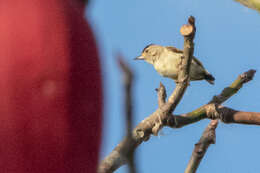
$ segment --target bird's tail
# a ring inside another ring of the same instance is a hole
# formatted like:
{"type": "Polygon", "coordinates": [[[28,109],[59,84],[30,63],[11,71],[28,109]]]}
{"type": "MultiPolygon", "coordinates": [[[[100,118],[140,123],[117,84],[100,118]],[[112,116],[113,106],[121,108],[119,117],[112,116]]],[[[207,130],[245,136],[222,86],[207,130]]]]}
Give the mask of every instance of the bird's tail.
{"type": "Polygon", "coordinates": [[[211,84],[214,85],[215,78],[209,73],[206,73],[205,76],[205,80],[211,84]]]}

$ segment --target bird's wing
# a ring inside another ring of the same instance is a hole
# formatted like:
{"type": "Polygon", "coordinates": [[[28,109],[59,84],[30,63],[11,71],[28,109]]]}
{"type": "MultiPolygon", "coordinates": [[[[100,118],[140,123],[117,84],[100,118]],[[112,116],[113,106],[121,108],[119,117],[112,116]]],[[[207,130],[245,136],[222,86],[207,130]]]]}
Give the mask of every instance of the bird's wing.
{"type": "MultiPolygon", "coordinates": [[[[170,46],[166,46],[167,49],[174,52],[179,53],[183,53],[183,50],[170,46]]],[[[196,58],[193,56],[193,58],[194,62],[203,68],[204,68],[203,64],[196,58]]]]}
{"type": "Polygon", "coordinates": [[[180,49],[170,46],[166,46],[166,48],[170,51],[172,51],[178,53],[182,53],[184,52],[180,49]]]}
{"type": "Polygon", "coordinates": [[[193,56],[193,59],[195,63],[199,65],[203,68],[204,68],[203,64],[196,58],[193,56]]]}

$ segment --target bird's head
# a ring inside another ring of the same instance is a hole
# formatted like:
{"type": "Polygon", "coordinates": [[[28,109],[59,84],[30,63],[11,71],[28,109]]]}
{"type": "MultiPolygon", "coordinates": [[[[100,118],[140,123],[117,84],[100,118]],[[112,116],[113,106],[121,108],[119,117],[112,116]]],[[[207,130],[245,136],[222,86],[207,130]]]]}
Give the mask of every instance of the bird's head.
{"type": "Polygon", "coordinates": [[[147,46],[143,49],[141,56],[136,57],[134,60],[144,60],[149,63],[151,64],[155,64],[154,63],[159,57],[159,56],[163,50],[163,47],[158,45],[152,44],[151,44],[147,46]]]}

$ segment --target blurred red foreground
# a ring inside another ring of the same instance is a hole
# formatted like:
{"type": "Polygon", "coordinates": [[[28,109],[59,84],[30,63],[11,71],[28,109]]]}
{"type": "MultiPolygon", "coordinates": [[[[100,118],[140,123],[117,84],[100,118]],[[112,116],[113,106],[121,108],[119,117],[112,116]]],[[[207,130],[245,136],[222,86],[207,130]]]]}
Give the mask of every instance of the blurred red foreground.
{"type": "Polygon", "coordinates": [[[102,97],[101,88],[101,79],[97,51],[93,35],[84,18],[84,7],[79,0],[8,0],[0,2],[0,173],[94,173],[97,165],[101,128],[102,97]]]}

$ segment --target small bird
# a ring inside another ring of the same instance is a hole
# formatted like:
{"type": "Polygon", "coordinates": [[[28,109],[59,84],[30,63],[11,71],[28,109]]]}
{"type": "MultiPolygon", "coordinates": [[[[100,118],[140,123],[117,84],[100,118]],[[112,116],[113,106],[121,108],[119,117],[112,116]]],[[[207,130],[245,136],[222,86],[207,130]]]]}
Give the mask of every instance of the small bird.
{"type": "MultiPolygon", "coordinates": [[[[149,63],[152,64],[157,72],[164,77],[167,77],[173,79],[176,83],[178,78],[178,73],[181,67],[181,64],[183,55],[183,51],[174,47],[166,46],[166,47],[158,45],[152,44],[150,44],[143,49],[141,56],[140,56],[134,59],[137,60],[144,60],[149,63]]],[[[190,80],[192,81],[201,80],[205,80],[211,84],[213,85],[214,83],[215,78],[207,71],[199,60],[193,56],[190,68],[190,80]]]]}

